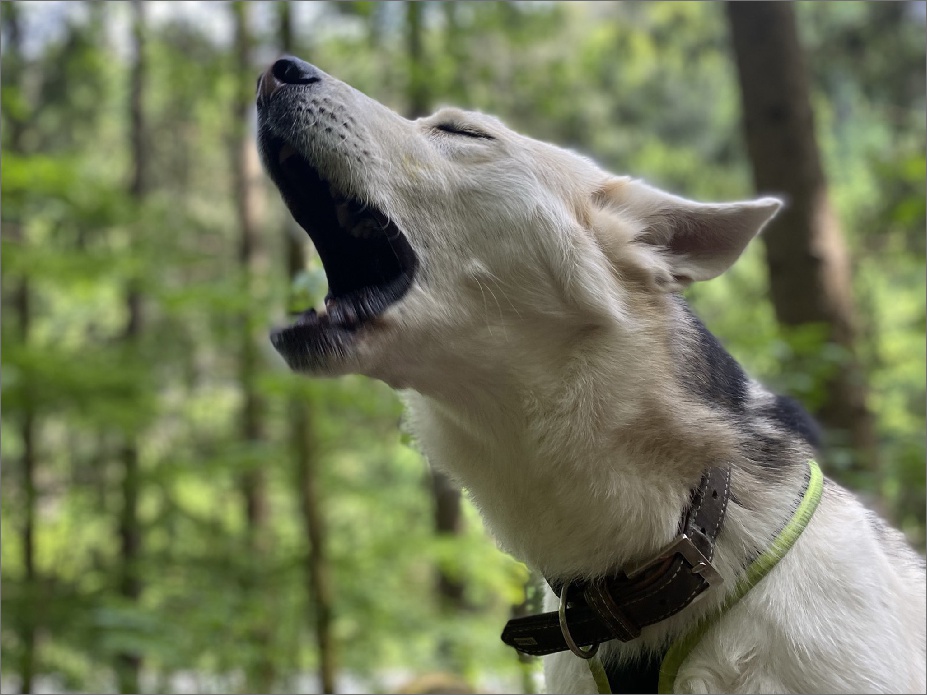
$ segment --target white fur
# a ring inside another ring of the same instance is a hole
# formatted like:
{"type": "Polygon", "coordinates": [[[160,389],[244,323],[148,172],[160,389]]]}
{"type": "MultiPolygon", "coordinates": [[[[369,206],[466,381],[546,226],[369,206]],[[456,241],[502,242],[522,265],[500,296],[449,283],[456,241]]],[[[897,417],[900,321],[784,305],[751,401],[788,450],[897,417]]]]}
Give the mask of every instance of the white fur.
{"type": "MultiPolygon", "coordinates": [[[[731,588],[749,553],[763,548],[786,520],[801,491],[801,476],[792,476],[774,490],[758,486],[736,445],[738,434],[719,412],[687,395],[676,382],[677,354],[669,347],[683,321],[669,295],[690,282],[716,276],[731,264],[780,204],[772,199],[717,205],[695,204],[628,179],[617,179],[577,154],[515,134],[492,117],[450,109],[411,123],[331,77],[313,88],[358,121],[350,137],[370,151],[361,167],[345,155],[345,144],[319,130],[293,128],[303,153],[344,190],[377,204],[403,231],[419,257],[420,269],[410,291],[373,326],[362,330],[353,349],[319,371],[324,374],[363,373],[405,390],[410,426],[431,463],[452,475],[468,492],[500,546],[549,577],[566,579],[599,575],[649,559],[675,536],[677,521],[700,471],[722,459],[734,465],[734,485],[759,501],[755,514],[732,506],[717,549],[716,564],[731,588]],[[447,122],[480,130],[495,139],[470,138],[434,129],[447,122]]],[[[681,666],[676,692],[925,692],[925,573],[910,553],[878,542],[857,499],[829,483],[810,526],[781,564],[718,623],[681,666]]],[[[724,597],[721,589],[627,644],[604,644],[605,659],[622,658],[677,635],[724,597]]],[[[548,658],[549,692],[595,692],[585,663],[567,652],[548,658]]]]}

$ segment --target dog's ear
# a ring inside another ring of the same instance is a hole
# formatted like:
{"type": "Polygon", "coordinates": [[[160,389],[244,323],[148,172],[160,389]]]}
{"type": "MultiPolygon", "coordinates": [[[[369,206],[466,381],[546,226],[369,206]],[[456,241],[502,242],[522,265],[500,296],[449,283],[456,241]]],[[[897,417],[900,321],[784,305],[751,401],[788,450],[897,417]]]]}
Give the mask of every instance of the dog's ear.
{"type": "Polygon", "coordinates": [[[655,246],[665,261],[677,284],[683,285],[716,277],[729,268],[743,252],[750,240],[756,236],[782,205],[782,201],[768,197],[736,203],[700,203],[670,194],[630,178],[613,178],[595,194],[597,202],[618,213],[633,225],[633,241],[655,246]]]}

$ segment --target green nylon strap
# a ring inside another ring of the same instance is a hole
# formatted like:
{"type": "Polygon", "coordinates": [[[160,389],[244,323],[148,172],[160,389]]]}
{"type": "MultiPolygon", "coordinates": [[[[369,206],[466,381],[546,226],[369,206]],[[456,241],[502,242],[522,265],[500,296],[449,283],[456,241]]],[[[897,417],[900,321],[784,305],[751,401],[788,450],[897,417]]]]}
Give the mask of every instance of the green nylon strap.
{"type": "MultiPolygon", "coordinates": [[[[767,550],[749,566],[730,594],[718,610],[698,623],[687,633],[677,639],[665,655],[660,669],[658,693],[671,693],[680,667],[707,631],[716,624],[722,615],[734,605],[767,575],[790,549],[807,526],[821,498],[823,489],[823,475],[815,460],[809,460],[810,475],[807,487],[795,513],[767,550]]],[[[597,657],[588,661],[599,695],[609,695],[611,690],[601,661],[597,657]]]]}
{"type": "Polygon", "coordinates": [[[721,616],[734,605],[769,573],[795,543],[808,524],[820,501],[823,489],[823,476],[817,462],[809,460],[810,478],[804,495],[793,516],[767,550],[749,566],[744,576],[739,580],[734,589],[717,612],[699,622],[694,628],[674,642],[665,656],[661,666],[658,693],[672,693],[675,680],[679,669],[692,650],[708,630],[715,625],[721,616]]]}
{"type": "Polygon", "coordinates": [[[598,695],[611,695],[611,689],[607,674],[602,663],[598,656],[594,656],[586,661],[594,679],[598,695]]]}

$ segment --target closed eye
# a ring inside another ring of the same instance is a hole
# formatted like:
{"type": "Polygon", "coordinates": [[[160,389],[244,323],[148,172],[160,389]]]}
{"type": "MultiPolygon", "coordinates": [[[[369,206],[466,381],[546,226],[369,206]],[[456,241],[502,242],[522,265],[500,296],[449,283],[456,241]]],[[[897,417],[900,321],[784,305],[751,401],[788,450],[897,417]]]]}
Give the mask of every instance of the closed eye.
{"type": "Polygon", "coordinates": [[[487,133],[469,126],[465,126],[452,123],[442,123],[433,127],[437,131],[441,131],[450,134],[479,139],[494,140],[495,137],[487,133]]]}

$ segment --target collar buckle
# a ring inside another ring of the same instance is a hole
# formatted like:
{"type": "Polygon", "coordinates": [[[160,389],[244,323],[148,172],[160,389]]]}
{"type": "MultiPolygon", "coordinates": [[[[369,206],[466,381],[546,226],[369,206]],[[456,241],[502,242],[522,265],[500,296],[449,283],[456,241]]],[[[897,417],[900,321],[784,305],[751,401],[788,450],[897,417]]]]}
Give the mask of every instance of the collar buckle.
{"type": "Polygon", "coordinates": [[[723,583],[723,578],[707,557],[702,553],[689,536],[681,532],[660,554],[626,574],[629,579],[639,576],[648,570],[678,554],[691,566],[690,573],[699,575],[711,588],[723,583]]]}

